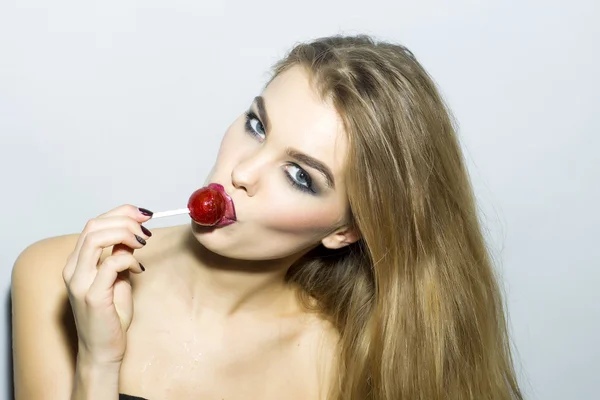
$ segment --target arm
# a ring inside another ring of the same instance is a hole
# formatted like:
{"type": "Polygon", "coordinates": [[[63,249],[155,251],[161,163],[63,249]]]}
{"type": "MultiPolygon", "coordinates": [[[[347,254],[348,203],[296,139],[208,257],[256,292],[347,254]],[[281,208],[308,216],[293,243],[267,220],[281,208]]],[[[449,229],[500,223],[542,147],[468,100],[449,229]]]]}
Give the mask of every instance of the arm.
{"type": "Polygon", "coordinates": [[[12,323],[14,380],[15,400],[36,399],[60,400],[69,399],[74,400],[117,399],[120,365],[99,365],[89,360],[81,359],[77,354],[77,333],[72,311],[62,274],[67,259],[77,242],[79,235],[69,235],[42,240],[26,248],[19,256],[12,271],[12,323]]]}
{"type": "Polygon", "coordinates": [[[126,333],[132,319],[133,307],[130,285],[127,280],[118,280],[119,274],[126,271],[140,273],[144,270],[133,256],[133,251],[144,246],[151,233],[142,229],[141,224],[151,217],[132,205],[124,205],[88,221],[82,234],[43,240],[29,247],[20,255],[15,265],[12,278],[14,359],[15,363],[15,390],[17,400],[30,398],[86,400],[100,399],[105,400],[118,399],[119,372],[126,346],[126,333]],[[78,343],[76,352],[73,348],[74,343],[78,343]],[[113,254],[103,258],[107,251],[113,254]]]}
{"type": "Polygon", "coordinates": [[[42,240],[30,246],[22,252],[15,264],[12,274],[12,301],[14,380],[16,400],[27,399],[107,399],[118,396],[118,382],[119,366],[109,367],[101,367],[77,358],[77,336],[72,312],[62,274],[67,258],[75,246],[78,235],[71,235],[42,240]]]}
{"type": "Polygon", "coordinates": [[[93,363],[84,361],[78,358],[75,375],[74,384],[71,400],[117,400],[118,394],[120,362],[113,365],[97,365],[93,363]]]}
{"type": "Polygon", "coordinates": [[[67,258],[77,242],[77,235],[71,235],[42,240],[30,246],[22,252],[16,262],[12,272],[12,321],[15,400],[34,399],[68,399],[71,394],[73,386],[77,345],[77,338],[72,313],[61,273],[67,258]]]}

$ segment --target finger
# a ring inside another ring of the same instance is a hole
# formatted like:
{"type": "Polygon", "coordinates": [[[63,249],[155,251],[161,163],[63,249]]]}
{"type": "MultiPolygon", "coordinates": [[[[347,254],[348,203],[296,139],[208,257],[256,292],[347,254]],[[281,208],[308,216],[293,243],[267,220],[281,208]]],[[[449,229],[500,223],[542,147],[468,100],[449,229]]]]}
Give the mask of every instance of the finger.
{"type": "Polygon", "coordinates": [[[133,249],[141,249],[146,243],[144,238],[133,233],[128,228],[115,228],[113,229],[106,229],[89,233],[84,240],[83,244],[80,251],[75,269],[72,279],[77,279],[78,275],[82,277],[88,277],[84,280],[91,282],[97,271],[97,266],[104,248],[118,244],[123,244],[133,249]]]}
{"type": "Polygon", "coordinates": [[[141,223],[151,219],[152,213],[145,209],[134,206],[129,204],[125,204],[115,208],[109,211],[98,216],[98,218],[103,218],[115,216],[127,216],[141,223]]]}
{"type": "Polygon", "coordinates": [[[89,233],[105,229],[112,229],[119,228],[124,226],[128,227],[130,231],[147,240],[152,234],[148,229],[144,227],[136,220],[128,216],[117,215],[101,218],[97,218],[89,220],[79,238],[75,248],[75,254],[79,253],[86,237],[89,233]]]}
{"type": "Polygon", "coordinates": [[[127,226],[133,231],[131,232],[142,233],[147,236],[151,236],[152,234],[147,228],[143,227],[139,221],[129,216],[119,215],[113,215],[115,216],[100,217],[89,220],[84,229],[83,232],[87,233],[103,229],[118,228],[116,227],[127,226]]]}
{"type": "MultiPolygon", "coordinates": [[[[98,216],[98,217],[88,221],[82,232],[88,232],[94,230],[95,224],[97,224],[98,220],[109,217],[122,216],[128,217],[139,223],[143,223],[151,219],[153,213],[146,209],[137,207],[129,204],[125,204],[111,210],[98,216]]],[[[80,235],[76,247],[77,251],[81,247],[82,243],[85,238],[85,235],[80,235]]]]}
{"type": "MultiPolygon", "coordinates": [[[[129,223],[134,223],[129,227],[133,228],[132,232],[137,232],[137,234],[145,239],[147,239],[152,236],[152,232],[146,228],[137,221],[130,217],[106,217],[107,220],[113,219],[124,218],[128,219],[129,223]]],[[[113,246],[112,253],[113,255],[118,254],[125,252],[129,253],[133,253],[133,249],[123,244],[117,244],[113,246]]]]}
{"type": "Polygon", "coordinates": [[[116,255],[107,257],[102,263],[98,269],[97,274],[88,291],[86,297],[86,301],[88,305],[101,304],[106,304],[113,301],[113,288],[118,276],[121,272],[129,270],[133,272],[142,273],[142,268],[138,261],[134,258],[132,254],[126,253],[116,255]]]}
{"type": "Polygon", "coordinates": [[[110,254],[115,255],[125,253],[133,254],[134,250],[128,246],[123,244],[117,244],[113,246],[112,253],[110,254]]]}
{"type": "Polygon", "coordinates": [[[77,255],[74,251],[68,256],[67,261],[63,269],[62,274],[63,280],[66,286],[69,283],[75,270],[77,257],[77,255]]]}

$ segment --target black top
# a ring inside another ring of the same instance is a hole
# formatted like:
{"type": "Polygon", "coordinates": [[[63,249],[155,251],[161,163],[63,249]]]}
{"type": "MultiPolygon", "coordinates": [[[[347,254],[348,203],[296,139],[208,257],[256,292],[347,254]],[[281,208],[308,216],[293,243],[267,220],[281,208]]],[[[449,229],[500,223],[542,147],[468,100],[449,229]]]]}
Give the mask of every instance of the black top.
{"type": "Polygon", "coordinates": [[[119,394],[119,400],[147,400],[147,399],[140,397],[124,394],[119,394]]]}

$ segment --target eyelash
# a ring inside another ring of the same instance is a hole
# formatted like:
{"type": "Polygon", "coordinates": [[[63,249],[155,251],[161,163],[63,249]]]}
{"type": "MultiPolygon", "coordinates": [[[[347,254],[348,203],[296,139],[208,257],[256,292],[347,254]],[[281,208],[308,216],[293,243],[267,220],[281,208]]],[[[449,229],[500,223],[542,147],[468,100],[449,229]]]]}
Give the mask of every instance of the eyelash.
{"type": "MultiPolygon", "coordinates": [[[[307,172],[298,165],[294,163],[290,163],[288,166],[292,166],[297,168],[305,174],[307,182],[307,186],[300,184],[293,179],[291,175],[287,171],[287,167],[285,173],[286,177],[292,186],[301,191],[312,194],[316,194],[314,187],[313,189],[312,179],[309,173],[307,172]]],[[[257,132],[253,129],[251,124],[251,120],[256,120],[263,128],[264,133],[264,127],[262,123],[255,113],[251,110],[245,111],[245,131],[249,134],[260,139],[262,139],[257,132]]]]}
{"type": "Polygon", "coordinates": [[[250,110],[249,110],[245,112],[245,131],[253,136],[258,137],[258,136],[257,132],[253,129],[251,124],[250,121],[254,119],[254,120],[258,121],[263,128],[263,132],[264,132],[264,128],[261,121],[260,120],[254,112],[250,110]]]}

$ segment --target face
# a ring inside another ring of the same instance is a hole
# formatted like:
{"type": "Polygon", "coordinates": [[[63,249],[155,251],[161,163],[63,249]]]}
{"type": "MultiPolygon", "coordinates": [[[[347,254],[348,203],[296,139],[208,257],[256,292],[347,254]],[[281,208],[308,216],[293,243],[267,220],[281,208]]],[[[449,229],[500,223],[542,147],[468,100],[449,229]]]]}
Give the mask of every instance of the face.
{"type": "Polygon", "coordinates": [[[333,106],[321,100],[309,83],[308,76],[301,67],[292,67],[275,78],[259,97],[254,99],[247,112],[236,120],[224,134],[215,165],[205,183],[220,183],[233,199],[237,216],[237,222],[221,228],[206,228],[195,226],[195,237],[208,249],[223,256],[237,259],[254,260],[278,259],[302,254],[321,243],[330,248],[342,247],[353,240],[346,228],[348,205],[343,179],[343,172],[348,145],[342,122],[333,106]]]}

